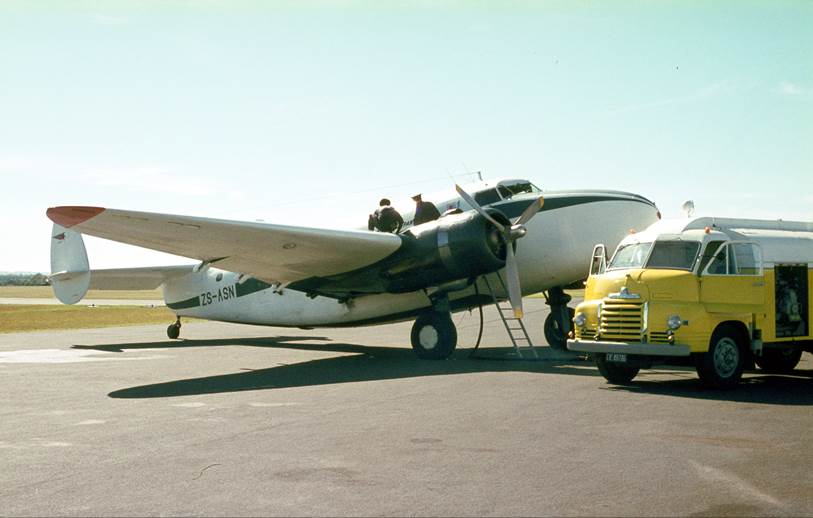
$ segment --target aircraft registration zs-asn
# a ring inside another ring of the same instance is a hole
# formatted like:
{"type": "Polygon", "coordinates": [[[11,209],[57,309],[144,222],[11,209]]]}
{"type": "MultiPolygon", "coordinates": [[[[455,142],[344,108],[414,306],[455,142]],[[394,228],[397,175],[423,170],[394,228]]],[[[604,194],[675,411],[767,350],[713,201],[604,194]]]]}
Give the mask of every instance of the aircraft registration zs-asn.
{"type": "Polygon", "coordinates": [[[585,278],[593,243],[603,242],[612,250],[631,229],[644,229],[660,217],[657,207],[644,197],[632,193],[598,190],[544,192],[527,180],[508,179],[480,182],[461,188],[436,205],[445,214],[438,220],[412,226],[413,213],[404,213],[405,225],[400,234],[355,230],[334,230],[141,212],[84,206],[49,207],[46,214],[54,223],[51,244],[51,282],[56,297],[66,305],[80,301],[89,289],[152,289],[162,286],[166,305],[178,318],[166,331],[171,339],[179,338],[182,316],[268,326],[305,328],[363,326],[415,319],[411,335],[412,348],[420,358],[443,359],[452,355],[458,338],[450,313],[493,302],[491,294],[510,301],[517,318],[522,316],[522,296],[544,291],[552,310],[544,328],[550,345],[563,349],[573,312],[562,288],[585,278]],[[199,260],[199,265],[90,270],[82,233],[199,260]]]}

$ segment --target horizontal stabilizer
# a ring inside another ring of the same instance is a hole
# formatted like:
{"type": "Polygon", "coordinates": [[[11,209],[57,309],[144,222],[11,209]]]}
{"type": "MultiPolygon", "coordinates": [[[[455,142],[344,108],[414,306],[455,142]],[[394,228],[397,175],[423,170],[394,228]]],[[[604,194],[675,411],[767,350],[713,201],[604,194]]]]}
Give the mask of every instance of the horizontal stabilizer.
{"type": "Polygon", "coordinates": [[[177,266],[170,266],[91,270],[90,289],[119,290],[145,290],[156,289],[169,279],[180,277],[193,272],[195,265],[181,265],[177,266]]]}

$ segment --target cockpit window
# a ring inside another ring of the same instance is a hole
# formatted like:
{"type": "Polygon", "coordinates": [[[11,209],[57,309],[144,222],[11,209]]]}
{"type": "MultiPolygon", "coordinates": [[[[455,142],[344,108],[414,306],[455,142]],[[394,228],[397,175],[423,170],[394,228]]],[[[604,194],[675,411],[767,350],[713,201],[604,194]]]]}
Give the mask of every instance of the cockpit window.
{"type": "Polygon", "coordinates": [[[496,189],[489,189],[484,191],[478,192],[474,194],[474,198],[477,203],[482,206],[492,204],[498,202],[502,199],[496,189]]]}
{"type": "Polygon", "coordinates": [[[608,267],[608,270],[620,269],[637,268],[643,267],[653,243],[649,242],[647,243],[637,243],[621,246],[615,253],[608,267]]]}
{"type": "Polygon", "coordinates": [[[679,269],[688,270],[692,270],[700,247],[700,243],[695,241],[687,241],[673,240],[671,241],[656,241],[646,265],[649,268],[679,269]]]}
{"type": "Polygon", "coordinates": [[[518,194],[529,193],[541,193],[541,189],[529,182],[523,182],[507,185],[499,185],[500,192],[506,199],[518,194]]]}

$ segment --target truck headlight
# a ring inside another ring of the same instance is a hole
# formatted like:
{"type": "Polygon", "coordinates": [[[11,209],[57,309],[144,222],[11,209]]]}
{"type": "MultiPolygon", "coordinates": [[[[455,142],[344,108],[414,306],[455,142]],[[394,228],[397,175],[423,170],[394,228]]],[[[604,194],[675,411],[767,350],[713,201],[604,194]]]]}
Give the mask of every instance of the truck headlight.
{"type": "Polygon", "coordinates": [[[681,327],[682,321],[679,315],[670,315],[667,320],[667,327],[671,330],[675,330],[681,327]]]}
{"type": "Polygon", "coordinates": [[[584,327],[585,324],[587,319],[586,318],[585,314],[581,312],[579,312],[575,314],[573,321],[576,327],[584,327]]]}

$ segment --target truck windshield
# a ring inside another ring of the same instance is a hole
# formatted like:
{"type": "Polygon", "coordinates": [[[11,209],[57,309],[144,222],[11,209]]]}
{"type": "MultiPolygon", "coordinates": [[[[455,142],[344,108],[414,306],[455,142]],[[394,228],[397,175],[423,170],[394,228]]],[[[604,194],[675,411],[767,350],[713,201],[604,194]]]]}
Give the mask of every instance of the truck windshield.
{"type": "Polygon", "coordinates": [[[634,268],[639,268],[643,267],[645,261],[653,244],[649,242],[647,243],[636,243],[623,246],[618,249],[614,255],[608,267],[608,270],[634,268]]]}
{"type": "Polygon", "coordinates": [[[695,241],[686,241],[672,240],[670,241],[656,241],[649,258],[646,264],[647,268],[679,269],[688,270],[692,270],[698,252],[700,247],[700,243],[695,241]]]}

